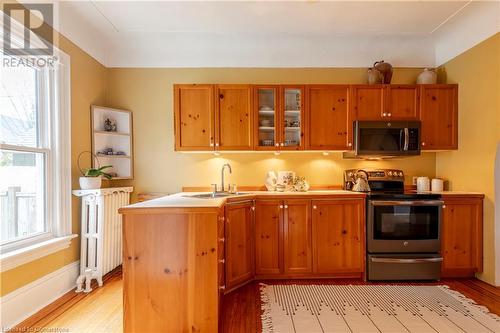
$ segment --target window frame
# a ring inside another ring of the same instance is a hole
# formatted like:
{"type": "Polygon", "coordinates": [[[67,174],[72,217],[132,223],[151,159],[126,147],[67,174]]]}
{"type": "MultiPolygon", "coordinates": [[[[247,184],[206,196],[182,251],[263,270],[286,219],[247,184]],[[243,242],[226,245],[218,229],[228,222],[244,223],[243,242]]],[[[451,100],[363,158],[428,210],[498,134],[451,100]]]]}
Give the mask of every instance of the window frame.
{"type": "MultiPolygon", "coordinates": [[[[71,239],[77,236],[72,234],[71,193],[71,143],[70,59],[69,55],[54,47],[54,55],[57,59],[55,68],[42,68],[37,76],[37,84],[43,85],[38,91],[38,103],[42,105],[42,112],[38,113],[37,135],[41,141],[34,147],[5,144],[0,143],[1,150],[40,153],[44,154],[45,226],[45,231],[34,235],[8,242],[0,246],[0,272],[10,269],[22,264],[68,247],[71,243],[71,239]]],[[[13,43],[21,43],[24,39],[24,26],[12,20],[11,34],[13,35],[13,43]]],[[[3,30],[0,30],[0,37],[3,41],[3,30]]]]}

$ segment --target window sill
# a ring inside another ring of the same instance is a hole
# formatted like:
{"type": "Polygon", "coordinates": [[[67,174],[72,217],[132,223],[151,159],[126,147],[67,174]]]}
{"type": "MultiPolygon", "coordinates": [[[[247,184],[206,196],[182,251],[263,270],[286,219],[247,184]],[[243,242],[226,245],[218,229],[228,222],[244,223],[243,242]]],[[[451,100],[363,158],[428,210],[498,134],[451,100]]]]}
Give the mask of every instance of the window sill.
{"type": "Polygon", "coordinates": [[[76,233],[71,235],[54,238],[29,246],[0,255],[0,272],[4,272],[24,264],[59,251],[69,247],[73,238],[77,237],[76,233]]]}

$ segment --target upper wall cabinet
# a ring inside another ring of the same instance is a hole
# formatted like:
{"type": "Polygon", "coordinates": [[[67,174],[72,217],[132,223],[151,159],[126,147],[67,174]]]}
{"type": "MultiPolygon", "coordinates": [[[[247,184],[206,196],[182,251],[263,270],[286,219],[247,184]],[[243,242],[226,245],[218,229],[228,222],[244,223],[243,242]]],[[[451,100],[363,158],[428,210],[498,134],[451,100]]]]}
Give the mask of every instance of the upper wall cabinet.
{"type": "Polygon", "coordinates": [[[256,150],[296,150],[303,149],[303,121],[304,116],[303,103],[304,87],[300,86],[282,85],[284,86],[272,85],[265,86],[258,85],[254,87],[254,107],[256,116],[254,145],[256,150]]]}
{"type": "Polygon", "coordinates": [[[204,85],[191,84],[187,85],[174,85],[175,133],[175,147],[177,151],[202,151],[225,150],[251,150],[253,145],[252,134],[252,97],[250,85],[204,85]]]}
{"type": "Polygon", "coordinates": [[[419,94],[420,90],[418,85],[386,85],[386,91],[385,108],[382,114],[382,119],[401,120],[417,120],[419,117],[419,94]]]}
{"type": "Polygon", "coordinates": [[[213,85],[205,85],[192,84],[188,85],[174,85],[174,105],[175,127],[175,147],[177,151],[188,150],[199,151],[210,150],[214,150],[215,141],[214,124],[214,110],[215,106],[214,99],[214,89],[213,85]]]}
{"type": "Polygon", "coordinates": [[[350,150],[353,146],[353,121],[400,121],[421,120],[421,150],[452,150],[458,148],[457,85],[440,84],[436,85],[332,85],[328,84],[298,85],[229,85],[189,84],[174,86],[175,129],[175,147],[176,151],[253,150],[350,150]]]}
{"type": "Polygon", "coordinates": [[[311,85],[307,87],[307,98],[306,107],[307,111],[306,144],[306,149],[313,150],[348,150],[352,145],[352,123],[348,106],[349,96],[349,85],[311,85]]]}
{"type": "Polygon", "coordinates": [[[352,112],[354,120],[362,120],[366,121],[381,120],[418,120],[419,115],[418,113],[419,89],[417,85],[351,85],[352,95],[352,112]]]}
{"type": "Polygon", "coordinates": [[[352,112],[354,120],[385,120],[383,115],[385,111],[384,103],[385,95],[385,90],[383,85],[353,85],[351,88],[351,100],[352,112]]]}
{"type": "Polygon", "coordinates": [[[449,150],[458,148],[458,113],[457,109],[458,99],[457,95],[459,86],[455,85],[442,84],[444,85],[422,85],[420,88],[420,119],[422,123],[421,148],[427,150],[449,150]]]}
{"type": "Polygon", "coordinates": [[[216,113],[215,122],[216,128],[215,143],[216,149],[225,150],[251,150],[253,145],[252,138],[252,95],[250,85],[216,85],[216,113]]]}

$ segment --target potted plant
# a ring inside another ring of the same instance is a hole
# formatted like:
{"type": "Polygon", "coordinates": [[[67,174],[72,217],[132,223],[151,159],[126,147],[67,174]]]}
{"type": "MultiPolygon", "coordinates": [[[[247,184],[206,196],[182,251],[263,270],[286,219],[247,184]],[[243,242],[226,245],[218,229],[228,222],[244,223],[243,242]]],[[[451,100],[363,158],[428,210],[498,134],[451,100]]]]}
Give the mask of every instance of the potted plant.
{"type": "Polygon", "coordinates": [[[80,153],[78,160],[78,166],[80,171],[82,175],[79,179],[79,183],[82,190],[98,189],[101,188],[102,181],[102,177],[108,179],[112,179],[112,176],[103,170],[113,167],[111,165],[107,165],[101,167],[98,159],[95,155],[90,152],[86,151],[92,155],[96,159],[97,163],[97,168],[92,168],[82,169],[80,166],[80,158],[84,152],[80,153]]]}

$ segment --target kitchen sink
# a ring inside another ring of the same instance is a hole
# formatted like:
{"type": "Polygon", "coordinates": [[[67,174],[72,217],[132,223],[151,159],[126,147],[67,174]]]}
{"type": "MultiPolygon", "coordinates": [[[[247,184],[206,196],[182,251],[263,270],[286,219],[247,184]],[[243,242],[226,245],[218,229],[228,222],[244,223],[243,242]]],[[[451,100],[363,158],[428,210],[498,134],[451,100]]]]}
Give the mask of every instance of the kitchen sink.
{"type": "Polygon", "coordinates": [[[244,195],[249,193],[243,192],[230,193],[228,192],[217,192],[215,193],[206,193],[189,195],[185,195],[185,197],[198,198],[206,199],[221,198],[231,196],[240,195],[244,195]]]}

